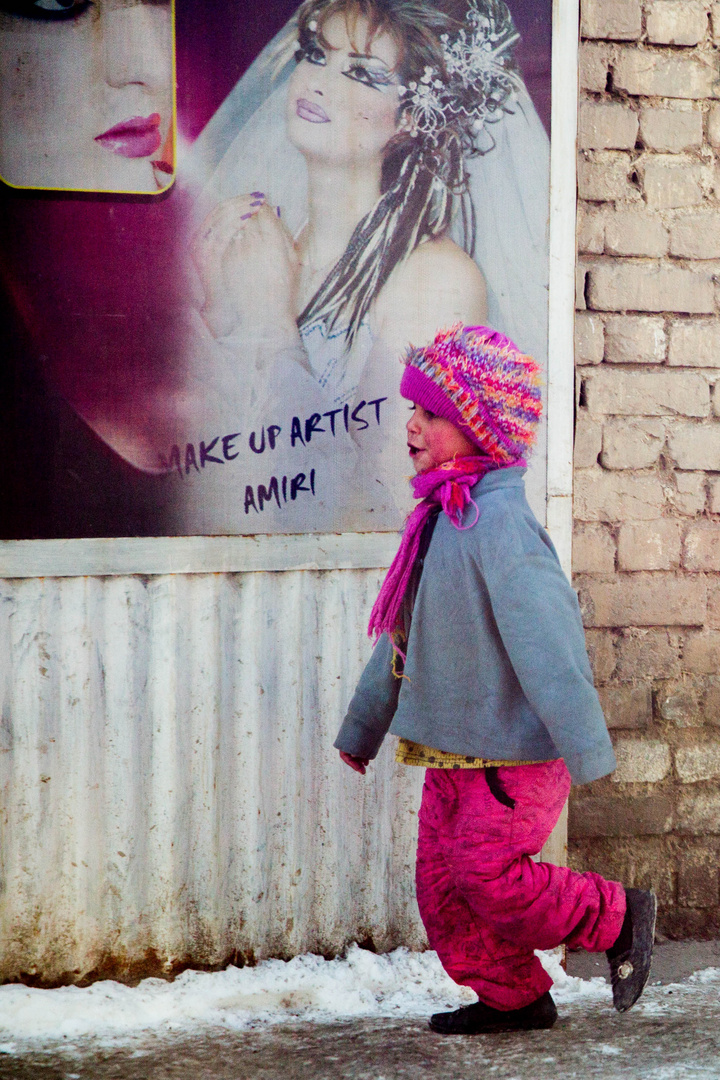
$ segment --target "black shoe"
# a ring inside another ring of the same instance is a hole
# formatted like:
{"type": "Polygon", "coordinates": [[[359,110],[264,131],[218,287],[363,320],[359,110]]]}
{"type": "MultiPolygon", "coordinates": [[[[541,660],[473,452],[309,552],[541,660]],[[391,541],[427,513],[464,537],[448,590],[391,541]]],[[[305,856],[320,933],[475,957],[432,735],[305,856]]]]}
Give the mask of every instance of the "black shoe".
{"type": "Polygon", "coordinates": [[[435,1014],[430,1018],[429,1025],[432,1030],[444,1034],[476,1034],[523,1030],[548,1029],[553,1026],[557,1018],[557,1010],[550,993],[546,992],[540,998],[523,1008],[507,1011],[498,1010],[480,1002],[449,1012],[435,1014]]]}
{"type": "Polygon", "coordinates": [[[630,888],[626,890],[627,909],[621,932],[616,942],[606,953],[610,965],[614,1008],[620,1012],[628,1010],[639,999],[650,974],[657,908],[657,899],[654,892],[630,888]]]}

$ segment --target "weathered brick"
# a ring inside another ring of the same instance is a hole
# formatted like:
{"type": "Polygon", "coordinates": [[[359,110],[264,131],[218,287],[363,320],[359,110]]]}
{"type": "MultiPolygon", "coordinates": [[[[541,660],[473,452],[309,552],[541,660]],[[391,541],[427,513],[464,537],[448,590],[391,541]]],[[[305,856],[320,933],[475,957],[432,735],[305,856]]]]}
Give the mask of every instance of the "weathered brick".
{"type": "Polygon", "coordinates": [[[604,329],[602,320],[599,316],[585,313],[577,313],[575,319],[575,359],[577,365],[596,365],[602,362],[604,354],[604,329]]]}
{"type": "Polygon", "coordinates": [[[579,53],[579,87],[594,92],[603,92],[607,86],[608,74],[612,56],[612,46],[603,42],[592,41],[581,43],[579,53]]]}
{"type": "Polygon", "coordinates": [[[661,718],[681,729],[696,727],[701,725],[702,721],[700,714],[699,689],[693,682],[687,680],[677,683],[669,683],[664,686],[657,688],[656,695],[657,708],[661,718]]]}
{"type": "Polygon", "coordinates": [[[713,675],[705,678],[705,691],[702,701],[702,718],[705,723],[710,726],[716,726],[720,725],[720,677],[713,675]]]}
{"type": "Polygon", "coordinates": [[[720,571],[720,523],[713,521],[699,521],[690,525],[685,539],[683,555],[683,563],[688,570],[695,571],[720,571]]]}
{"type": "Polygon", "coordinates": [[[682,515],[693,516],[704,511],[705,505],[705,485],[706,477],[704,472],[675,472],[674,477],[677,490],[669,493],[670,503],[682,515]]]}
{"type": "Polygon", "coordinates": [[[703,469],[711,471],[720,471],[720,424],[709,422],[697,424],[681,421],[669,425],[669,451],[680,469],[703,469]]]}
{"type": "Polygon", "coordinates": [[[717,0],[713,0],[711,7],[711,19],[713,40],[716,44],[720,42],[720,2],[717,0]]]}
{"type": "MultiPolygon", "coordinates": [[[[675,865],[668,857],[665,836],[646,836],[636,838],[631,841],[599,845],[588,845],[588,863],[577,869],[594,870],[611,880],[622,881],[625,886],[647,889],[652,888],[656,892],[659,901],[666,909],[675,905],[675,865]]],[[[628,798],[627,792],[622,792],[622,798],[628,798]]]]}
{"type": "Polygon", "coordinates": [[[679,778],[682,783],[694,783],[707,780],[713,780],[720,777],[720,743],[714,742],[688,747],[678,747],[675,751],[675,767],[679,778]]]}
{"type": "Polygon", "coordinates": [[[578,206],[576,238],[578,252],[588,254],[602,254],[605,246],[605,214],[603,209],[599,209],[592,205],[580,202],[578,206]]]}
{"type": "Polygon", "coordinates": [[[589,627],[702,626],[705,620],[706,604],[706,585],[701,578],[681,579],[671,572],[642,572],[629,575],[623,575],[612,581],[586,579],[578,592],[585,624],[589,627]]]}
{"type": "Polygon", "coordinates": [[[681,544],[679,523],[675,520],[667,518],[661,518],[651,522],[626,522],[621,525],[618,538],[618,565],[620,570],[667,570],[677,566],[680,561],[681,544]]]}
{"type": "Polygon", "coordinates": [[[669,426],[668,439],[670,454],[676,460],[679,469],[706,469],[712,472],[720,472],[720,423],[691,423],[680,421],[669,426]]]}
{"type": "Polygon", "coordinates": [[[638,475],[628,472],[606,472],[599,468],[577,470],[575,481],[574,513],[578,521],[599,521],[616,522],[628,520],[651,520],[661,516],[664,499],[663,487],[656,475],[638,475]]]}
{"type": "Polygon", "coordinates": [[[693,372],[638,372],[605,368],[593,373],[592,377],[587,379],[586,392],[587,407],[590,413],[595,415],[648,416],[682,415],[694,417],[706,417],[710,411],[710,393],[707,381],[701,374],[693,372]]]}
{"type": "Polygon", "coordinates": [[[670,232],[670,253],[679,257],[702,260],[720,258],[720,221],[716,213],[695,213],[678,219],[672,224],[670,232]]]}
{"type": "Polygon", "coordinates": [[[585,294],[586,277],[589,270],[588,266],[581,262],[576,266],[575,279],[575,305],[576,311],[583,311],[586,309],[585,294]]]}
{"type": "Polygon", "coordinates": [[[668,232],[661,219],[642,209],[621,209],[607,216],[605,222],[605,250],[611,255],[661,257],[668,252],[668,232]]]}
{"type": "Polygon", "coordinates": [[[589,837],[629,837],[643,835],[661,835],[669,832],[672,826],[673,812],[672,802],[667,796],[655,795],[647,797],[635,798],[589,797],[574,800],[571,806],[569,820],[569,835],[574,838],[589,837]]]}
{"type": "Polygon", "coordinates": [[[689,319],[673,322],[670,327],[668,357],[668,364],[672,366],[715,368],[720,366],[720,322],[716,320],[696,320],[689,319]]]}
{"type": "Polygon", "coordinates": [[[712,410],[713,416],[718,417],[720,416],[720,382],[715,382],[712,393],[712,410]]]}
{"type": "Polygon", "coordinates": [[[703,120],[702,113],[694,109],[681,111],[674,109],[648,107],[641,110],[640,117],[640,134],[643,143],[647,148],[666,153],[677,153],[698,147],[702,144],[703,132],[703,120]]]}
{"type": "Polygon", "coordinates": [[[720,580],[716,579],[710,579],[708,583],[707,602],[707,619],[706,624],[709,628],[720,629],[720,580]]]}
{"type": "Polygon", "coordinates": [[[581,103],[578,122],[578,144],[581,148],[601,150],[612,149],[633,149],[636,143],[639,123],[638,114],[628,106],[615,102],[598,102],[586,101],[581,103]]]}
{"type": "Polygon", "coordinates": [[[614,87],[633,95],[683,99],[700,99],[717,96],[716,85],[717,73],[712,61],[696,54],[686,55],[663,51],[641,50],[631,47],[619,49],[614,64],[614,87]]]}
{"type": "Polygon", "coordinates": [[[695,0],[655,0],[647,8],[647,19],[646,23],[648,40],[653,43],[686,46],[697,45],[704,37],[708,26],[708,18],[704,5],[695,0]]]}
{"type": "Polygon", "coordinates": [[[706,630],[701,632],[688,635],[685,641],[682,659],[682,666],[685,671],[691,673],[712,675],[720,669],[720,632],[713,630],[706,630]]]}
{"type": "Polygon", "coordinates": [[[581,20],[581,36],[589,38],[615,40],[637,40],[640,36],[642,28],[641,6],[639,0],[583,0],[581,20]]]}
{"type": "Polygon", "coordinates": [[[704,164],[693,161],[681,160],[675,155],[663,155],[657,154],[645,159],[642,165],[643,188],[648,206],[653,209],[670,209],[696,205],[704,200],[704,186],[709,182],[708,169],[704,164]]]}
{"type": "Polygon", "coordinates": [[[650,685],[644,683],[637,685],[616,685],[600,687],[598,693],[608,729],[628,729],[645,728],[652,719],[652,701],[650,685]]]}
{"type": "Polygon", "coordinates": [[[618,783],[639,782],[658,782],[665,778],[670,770],[671,761],[670,748],[667,743],[657,740],[620,739],[615,744],[615,751],[618,763],[616,771],[612,774],[612,780],[618,783]]]}
{"type": "Polygon", "coordinates": [[[716,147],[720,146],[720,104],[713,103],[710,107],[708,114],[707,128],[709,145],[716,147]]]}
{"type": "Polygon", "coordinates": [[[589,629],[585,632],[586,645],[588,654],[596,683],[599,685],[605,682],[613,675],[615,668],[615,655],[613,641],[613,636],[609,631],[589,629]]]}
{"type": "Polygon", "coordinates": [[[631,175],[635,170],[629,154],[619,151],[590,151],[580,155],[578,159],[578,198],[596,202],[604,202],[618,200],[639,202],[641,198],[639,187],[634,183],[631,175]]]}
{"type": "Polygon", "coordinates": [[[649,263],[596,263],[588,269],[589,281],[587,288],[590,308],[595,310],[622,311],[676,312],[694,314],[712,314],[715,310],[713,279],[711,272],[671,267],[649,263]]]}
{"type": "Polygon", "coordinates": [[[605,468],[614,470],[647,468],[656,464],[664,444],[665,432],[663,423],[659,420],[622,419],[609,419],[603,426],[602,463],[605,468]]]}
{"type": "Polygon", "coordinates": [[[699,836],[709,834],[720,834],[720,793],[700,791],[682,793],[678,801],[676,813],[676,828],[679,833],[699,836]]]}
{"type": "Polygon", "coordinates": [[[605,359],[612,363],[661,363],[665,357],[666,342],[663,318],[655,316],[618,315],[609,317],[605,324],[605,359]]]}
{"type": "Polygon", "coordinates": [[[617,658],[616,669],[618,678],[625,680],[644,678],[670,678],[680,672],[678,634],[672,634],[666,630],[633,628],[625,631],[618,637],[615,654],[617,658]]]}
{"type": "Polygon", "coordinates": [[[615,564],[615,542],[609,530],[601,525],[595,524],[578,524],[575,528],[573,538],[572,561],[574,573],[613,573],[615,564]]]}
{"type": "Polygon", "coordinates": [[[709,480],[709,509],[711,513],[720,514],[720,478],[716,477],[711,477],[709,480]]]}
{"type": "Polygon", "coordinates": [[[683,906],[703,909],[716,907],[719,899],[719,882],[717,862],[717,853],[708,851],[704,853],[685,851],[678,869],[678,902],[683,906]]]}
{"type": "Polygon", "coordinates": [[[596,464],[602,447],[602,424],[594,418],[590,417],[585,409],[580,409],[577,413],[574,448],[574,464],[576,468],[589,468],[596,464]]]}

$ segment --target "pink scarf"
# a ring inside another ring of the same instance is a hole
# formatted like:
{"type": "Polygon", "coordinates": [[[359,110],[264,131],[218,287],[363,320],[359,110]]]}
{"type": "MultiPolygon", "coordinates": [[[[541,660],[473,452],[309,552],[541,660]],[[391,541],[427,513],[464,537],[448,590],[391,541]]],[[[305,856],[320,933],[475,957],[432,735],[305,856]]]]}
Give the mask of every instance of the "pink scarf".
{"type": "MultiPolygon", "coordinates": [[[[400,610],[418,552],[422,531],[435,505],[439,504],[457,530],[465,530],[474,526],[479,516],[478,508],[468,491],[491,470],[507,466],[499,464],[487,456],[473,455],[447,461],[436,469],[415,476],[411,481],[414,497],[423,499],[409,515],[406,521],[399,549],[388,571],[371,613],[368,630],[369,635],[377,638],[386,631],[393,641],[395,651],[404,657],[396,642],[404,636],[400,620],[400,610]],[[475,507],[475,516],[467,526],[462,524],[463,512],[470,503],[475,507]]],[[[507,465],[525,464],[516,460],[507,465]]]]}

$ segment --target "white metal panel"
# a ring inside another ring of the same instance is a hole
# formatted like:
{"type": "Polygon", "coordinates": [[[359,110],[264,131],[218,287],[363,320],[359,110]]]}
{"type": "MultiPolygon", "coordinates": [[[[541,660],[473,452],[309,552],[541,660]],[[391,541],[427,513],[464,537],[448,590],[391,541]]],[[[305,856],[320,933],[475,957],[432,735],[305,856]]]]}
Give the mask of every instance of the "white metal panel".
{"type": "Polygon", "coordinates": [[[306,950],[337,952],[350,940],[371,938],[379,948],[424,943],[414,900],[412,868],[421,770],[395,768],[389,745],[364,779],[342,766],[331,743],[370,647],[364,631],[382,573],[376,570],[284,573],[12,580],[2,584],[1,628],[3,653],[1,771],[3,808],[0,979],[35,973],[45,980],[77,978],[91,972],[166,969],[180,963],[219,964],[233,956],[289,955],[306,950]]]}
{"type": "Polygon", "coordinates": [[[552,80],[552,105],[549,312],[547,413],[548,436],[547,453],[547,523],[565,572],[571,574],[574,412],[574,337],[576,230],[576,165],[579,23],[579,0],[553,0],[552,80]]]}

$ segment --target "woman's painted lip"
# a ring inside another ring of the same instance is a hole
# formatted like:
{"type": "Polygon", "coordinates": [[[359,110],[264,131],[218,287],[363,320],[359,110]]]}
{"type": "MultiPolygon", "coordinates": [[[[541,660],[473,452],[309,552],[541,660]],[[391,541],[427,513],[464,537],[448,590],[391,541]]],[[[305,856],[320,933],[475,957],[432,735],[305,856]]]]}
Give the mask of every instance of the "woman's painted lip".
{"type": "Polygon", "coordinates": [[[113,127],[95,138],[102,146],[112,152],[128,158],[137,158],[146,157],[156,152],[161,144],[161,138],[159,127],[161,120],[160,114],[154,113],[147,117],[135,116],[122,121],[113,127]]]}
{"type": "Polygon", "coordinates": [[[296,113],[299,117],[312,123],[329,123],[330,119],[322,108],[322,107],[303,98],[299,98],[296,103],[296,113]]]}

